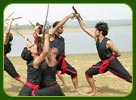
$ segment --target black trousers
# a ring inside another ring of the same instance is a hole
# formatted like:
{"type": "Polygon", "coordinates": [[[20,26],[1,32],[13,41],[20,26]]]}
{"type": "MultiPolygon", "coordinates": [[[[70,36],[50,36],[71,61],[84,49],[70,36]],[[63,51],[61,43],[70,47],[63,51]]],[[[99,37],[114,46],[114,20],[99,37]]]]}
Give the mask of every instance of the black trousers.
{"type": "MultiPolygon", "coordinates": [[[[66,61],[66,72],[64,72],[72,77],[70,78],[73,78],[77,76],[77,72],[75,68],[73,67],[66,61]]],[[[57,70],[61,71],[62,69],[61,70],[62,62],[60,62],[59,64],[58,62],[57,69],[57,70]]]]}
{"type": "Polygon", "coordinates": [[[32,91],[33,89],[25,85],[24,85],[22,89],[20,91],[18,95],[19,96],[31,96],[32,95],[32,91]]]}
{"type": "MultiPolygon", "coordinates": [[[[114,60],[110,61],[108,68],[104,71],[106,72],[109,71],[113,73],[115,75],[131,83],[132,83],[132,77],[120,62],[116,57],[114,60]]],[[[100,68],[95,67],[97,68],[94,67],[94,66],[101,66],[102,62],[101,64],[101,61],[99,62],[94,65],[93,64],[93,67],[91,67],[84,73],[86,74],[88,74],[86,75],[93,77],[91,76],[96,75],[100,73],[99,70],[100,68]]]]}
{"type": "Polygon", "coordinates": [[[11,61],[6,57],[4,57],[4,69],[10,76],[14,78],[19,77],[21,76],[17,73],[17,72],[11,61]]]}
{"type": "Polygon", "coordinates": [[[62,91],[59,85],[57,84],[49,87],[47,87],[40,89],[36,90],[34,94],[36,95],[34,96],[65,96],[65,95],[62,91]]]}

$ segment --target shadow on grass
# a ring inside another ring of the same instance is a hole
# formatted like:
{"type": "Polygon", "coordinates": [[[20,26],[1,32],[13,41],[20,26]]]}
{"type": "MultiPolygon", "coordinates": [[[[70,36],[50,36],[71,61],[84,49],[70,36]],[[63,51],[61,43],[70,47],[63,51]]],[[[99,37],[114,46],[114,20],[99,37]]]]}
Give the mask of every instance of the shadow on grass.
{"type": "Polygon", "coordinates": [[[103,94],[104,93],[113,93],[126,95],[128,94],[128,92],[122,91],[118,89],[114,88],[116,89],[112,88],[111,88],[107,86],[102,86],[104,87],[98,87],[98,91],[103,94]]]}
{"type": "Polygon", "coordinates": [[[12,83],[10,88],[3,89],[6,91],[4,92],[16,92],[21,91],[19,90],[23,87],[22,86],[18,86],[13,84],[12,83]]]}
{"type": "Polygon", "coordinates": [[[66,86],[62,88],[61,88],[63,92],[70,92],[71,90],[71,86],[66,86]]]}

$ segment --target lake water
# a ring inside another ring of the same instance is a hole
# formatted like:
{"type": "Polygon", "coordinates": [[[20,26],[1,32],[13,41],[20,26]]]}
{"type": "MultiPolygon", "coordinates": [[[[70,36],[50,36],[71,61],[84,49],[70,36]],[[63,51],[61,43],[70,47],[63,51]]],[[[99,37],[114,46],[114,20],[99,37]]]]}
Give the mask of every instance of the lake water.
{"type": "MultiPolygon", "coordinates": [[[[82,31],[83,32],[69,33],[65,32],[61,35],[65,38],[65,44],[66,42],[65,48],[66,54],[71,54],[88,53],[95,53],[97,52],[94,39],[93,39],[88,35],[84,32],[82,31]]],[[[123,29],[125,28],[121,29],[113,29],[109,30],[109,32],[107,36],[107,37],[111,39],[116,46],[121,52],[128,51],[132,51],[132,29],[130,28],[123,29]]],[[[20,56],[21,52],[25,46],[25,42],[23,38],[20,36],[14,36],[14,39],[12,43],[12,50],[10,54],[7,55],[11,56],[20,56]]],[[[26,36],[29,37],[31,41],[34,38],[30,35],[26,36]]]]}

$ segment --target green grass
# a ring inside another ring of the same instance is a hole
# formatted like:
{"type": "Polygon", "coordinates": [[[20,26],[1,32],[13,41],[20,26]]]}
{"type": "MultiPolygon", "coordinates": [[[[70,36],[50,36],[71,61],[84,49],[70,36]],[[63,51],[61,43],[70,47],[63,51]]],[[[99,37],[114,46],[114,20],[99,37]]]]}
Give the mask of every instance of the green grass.
{"type": "MultiPolygon", "coordinates": [[[[94,76],[96,86],[98,90],[99,91],[97,96],[126,96],[130,93],[131,93],[132,86],[133,85],[117,77],[111,73],[109,72],[108,72],[101,75],[101,74],[94,76]]],[[[90,53],[88,54],[72,54],[66,55],[66,60],[76,69],[78,73],[79,89],[84,92],[86,93],[91,92],[91,89],[88,83],[87,82],[84,74],[87,69],[94,64],[99,61],[98,55],[95,53],[90,53]]],[[[19,92],[19,91],[22,87],[22,84],[18,82],[12,78],[5,72],[4,73],[4,89],[6,93],[7,94],[13,96],[17,96],[19,92]]],[[[26,78],[26,65],[24,61],[19,57],[10,57],[10,58],[19,74],[20,74],[25,81],[26,78]]],[[[132,75],[132,52],[122,52],[121,58],[120,56],[119,59],[129,73],[132,75]]],[[[63,75],[67,84],[67,87],[63,88],[62,89],[66,96],[75,96],[74,92],[74,87],[71,80],[70,76],[69,76],[66,74],[63,75]]],[[[60,85],[61,83],[61,82],[58,78],[57,80],[60,85]]]]}

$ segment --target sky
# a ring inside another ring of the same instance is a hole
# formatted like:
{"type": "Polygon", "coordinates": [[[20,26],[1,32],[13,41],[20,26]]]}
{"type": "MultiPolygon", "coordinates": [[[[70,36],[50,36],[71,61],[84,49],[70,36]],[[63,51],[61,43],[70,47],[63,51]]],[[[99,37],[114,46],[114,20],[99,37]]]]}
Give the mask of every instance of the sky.
{"type": "MultiPolygon", "coordinates": [[[[122,19],[132,19],[132,11],[130,7],[128,5],[124,4],[49,4],[49,9],[48,16],[47,20],[48,18],[49,23],[52,23],[57,20],[60,20],[69,14],[73,12],[72,7],[72,6],[76,6],[75,7],[80,14],[84,20],[105,20],[122,19]]],[[[4,19],[6,19],[11,13],[15,13],[10,17],[23,17],[20,19],[15,20],[13,24],[17,24],[21,25],[26,24],[30,24],[29,21],[30,21],[33,23],[39,22],[42,24],[45,22],[47,10],[47,4],[9,4],[5,9],[3,13],[4,13],[4,19]]]]}

